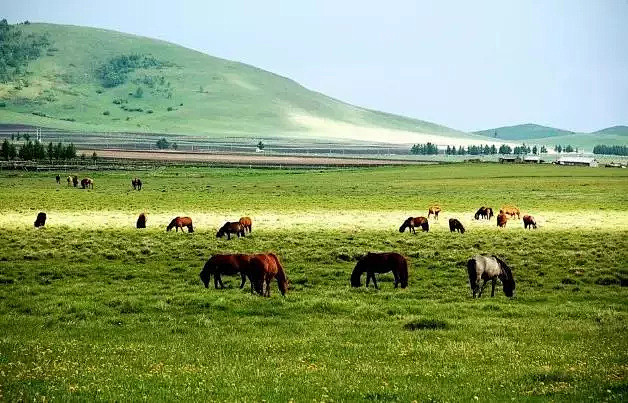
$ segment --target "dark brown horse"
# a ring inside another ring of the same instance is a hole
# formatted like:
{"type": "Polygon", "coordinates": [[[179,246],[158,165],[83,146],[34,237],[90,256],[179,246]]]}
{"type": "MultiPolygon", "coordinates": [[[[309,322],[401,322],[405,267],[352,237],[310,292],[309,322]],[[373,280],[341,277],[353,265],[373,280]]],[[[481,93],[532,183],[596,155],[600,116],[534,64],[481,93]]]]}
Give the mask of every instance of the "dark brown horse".
{"type": "Polygon", "coordinates": [[[180,227],[183,233],[183,227],[187,227],[188,228],[188,232],[190,233],[194,232],[192,221],[193,220],[189,217],[177,217],[172,220],[168,226],[167,225],[166,231],[170,231],[173,227],[177,227],[176,228],[177,233],[180,227]]]}
{"type": "Polygon", "coordinates": [[[520,210],[518,207],[514,206],[503,206],[500,210],[500,214],[503,213],[513,218],[517,215],[517,219],[520,219],[520,210]]]}
{"type": "Polygon", "coordinates": [[[500,213],[497,217],[497,226],[500,227],[505,227],[508,220],[508,219],[507,215],[502,212],[500,212],[500,213]]]}
{"type": "Polygon", "coordinates": [[[416,234],[415,227],[421,227],[423,231],[428,232],[429,230],[429,224],[427,218],[423,217],[408,217],[400,227],[399,232],[403,233],[407,227],[409,231],[416,234]]]}
{"type": "Polygon", "coordinates": [[[428,212],[428,217],[427,217],[429,220],[430,215],[434,215],[436,220],[438,220],[439,213],[443,210],[437,205],[433,205],[429,207],[428,212]]]}
{"type": "Polygon", "coordinates": [[[250,267],[250,276],[251,282],[255,284],[256,291],[263,296],[270,297],[270,283],[274,277],[277,279],[278,288],[282,295],[286,294],[288,287],[288,280],[284,270],[278,258],[275,254],[272,253],[268,254],[257,254],[252,257],[250,267]]]}
{"type": "Polygon", "coordinates": [[[505,295],[509,297],[513,296],[515,288],[515,282],[511,270],[504,261],[496,256],[489,256],[477,255],[470,259],[467,263],[469,282],[474,297],[481,297],[482,292],[487,282],[491,279],[492,285],[491,297],[494,296],[495,285],[498,278],[502,283],[505,295]],[[480,286],[480,280],[483,280],[483,284],[480,286]]]}
{"type": "Polygon", "coordinates": [[[89,189],[89,188],[93,189],[94,187],[94,183],[93,179],[89,178],[85,178],[81,180],[81,185],[82,189],[89,189]]]}
{"type": "Polygon", "coordinates": [[[493,209],[489,207],[484,207],[483,205],[475,214],[475,218],[476,220],[483,219],[487,219],[489,220],[494,216],[493,209]]]}
{"type": "Polygon", "coordinates": [[[533,229],[531,228],[537,229],[537,225],[535,220],[533,216],[528,215],[524,215],[523,217],[524,229],[533,229]]]}
{"type": "MultiPolygon", "coordinates": [[[[200,277],[206,288],[208,288],[212,274],[214,277],[214,285],[216,289],[225,287],[221,279],[221,275],[235,275],[240,274],[241,278],[240,288],[243,288],[245,284],[247,276],[250,278],[251,269],[250,268],[251,261],[255,255],[239,254],[219,254],[211,257],[205,264],[203,269],[200,273],[200,277]]],[[[254,284],[251,280],[251,292],[254,292],[254,284]]]]}
{"type": "Polygon", "coordinates": [[[243,228],[244,230],[248,230],[249,233],[253,232],[252,231],[252,222],[251,218],[247,216],[248,217],[242,217],[239,219],[239,223],[243,228]]]}
{"type": "Polygon", "coordinates": [[[216,235],[217,238],[221,238],[226,234],[229,240],[232,234],[237,234],[238,237],[242,236],[243,238],[245,235],[245,231],[243,226],[238,222],[226,222],[218,231],[216,235]]]}
{"type": "Polygon", "coordinates": [[[146,228],[146,217],[145,213],[141,213],[138,218],[136,224],[136,228],[140,229],[142,228],[146,228]]]}
{"type": "Polygon", "coordinates": [[[352,287],[361,287],[361,277],[362,273],[366,272],[366,287],[368,287],[371,278],[376,289],[378,289],[375,273],[385,273],[392,271],[394,278],[394,288],[401,284],[401,288],[406,288],[408,284],[408,266],[406,258],[398,253],[391,252],[389,253],[369,253],[358,261],[351,275],[350,283],[352,287]]]}
{"type": "Polygon", "coordinates": [[[140,191],[142,188],[142,181],[138,178],[133,178],[131,182],[134,190],[136,190],[140,191]]]}
{"type": "Polygon", "coordinates": [[[450,232],[453,232],[457,231],[462,234],[465,232],[465,228],[459,220],[454,218],[450,218],[449,220],[449,224],[450,232]]]}
{"type": "Polygon", "coordinates": [[[43,227],[45,225],[46,219],[47,218],[46,213],[42,212],[39,212],[34,223],[34,226],[37,228],[43,227]]]}
{"type": "Polygon", "coordinates": [[[61,175],[56,175],[56,183],[59,184],[60,184],[61,177],[59,176],[61,175]]]}

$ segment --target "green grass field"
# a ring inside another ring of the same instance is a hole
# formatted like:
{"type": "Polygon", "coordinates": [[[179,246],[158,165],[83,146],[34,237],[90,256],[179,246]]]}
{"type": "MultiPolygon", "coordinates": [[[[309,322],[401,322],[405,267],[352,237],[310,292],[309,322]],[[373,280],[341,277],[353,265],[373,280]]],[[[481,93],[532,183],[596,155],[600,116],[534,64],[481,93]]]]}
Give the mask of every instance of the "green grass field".
{"type": "Polygon", "coordinates": [[[624,170],[545,166],[506,166],[494,164],[450,165],[331,170],[294,170],[171,168],[147,172],[98,172],[76,173],[96,179],[94,191],[56,186],[53,173],[0,172],[0,400],[81,400],[412,401],[504,401],[508,400],[625,401],[628,397],[628,291],[628,173],[624,170]],[[197,277],[204,263],[213,253],[273,251],[280,256],[292,284],[286,297],[280,296],[274,283],[270,299],[237,288],[240,279],[225,277],[229,290],[205,289],[197,277]],[[465,261],[477,253],[498,254],[512,266],[517,285],[515,299],[506,298],[499,287],[494,298],[471,299],[467,279],[465,261]],[[398,251],[410,259],[410,288],[394,291],[390,274],[378,276],[381,289],[350,289],[349,275],[359,257],[369,251],[398,251]],[[478,206],[513,203],[539,220],[537,231],[523,231],[521,221],[511,220],[505,229],[471,219],[478,206]],[[444,208],[439,222],[431,221],[430,233],[402,234],[396,229],[407,216],[425,215],[429,203],[438,203],[444,208]],[[248,214],[254,219],[253,235],[229,241],[215,238],[215,231],[226,219],[235,219],[248,214]],[[195,219],[195,234],[164,232],[170,218],[186,214],[195,219]],[[458,217],[468,229],[464,235],[448,233],[448,217],[458,217]],[[36,230],[31,226],[38,211],[48,212],[46,229],[36,230]],[[148,215],[148,229],[135,230],[135,217],[144,210],[148,215]],[[145,190],[133,192],[129,181],[136,175],[142,178],[145,190]]]}

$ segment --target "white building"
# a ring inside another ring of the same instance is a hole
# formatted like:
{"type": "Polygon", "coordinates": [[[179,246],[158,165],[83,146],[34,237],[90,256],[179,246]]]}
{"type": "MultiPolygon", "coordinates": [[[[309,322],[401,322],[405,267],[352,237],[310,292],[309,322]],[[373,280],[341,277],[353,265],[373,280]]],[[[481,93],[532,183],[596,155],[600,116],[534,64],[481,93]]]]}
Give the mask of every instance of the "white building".
{"type": "Polygon", "coordinates": [[[597,167],[598,163],[595,159],[590,157],[572,156],[561,156],[555,163],[561,165],[584,166],[597,167]]]}

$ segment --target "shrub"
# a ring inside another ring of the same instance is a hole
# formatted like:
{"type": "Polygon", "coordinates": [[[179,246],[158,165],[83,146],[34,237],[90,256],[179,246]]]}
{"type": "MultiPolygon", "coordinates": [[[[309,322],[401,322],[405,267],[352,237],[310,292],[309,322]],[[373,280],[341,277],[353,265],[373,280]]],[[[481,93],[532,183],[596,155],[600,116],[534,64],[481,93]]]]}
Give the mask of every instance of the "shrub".
{"type": "Polygon", "coordinates": [[[110,115],[110,112],[109,111],[105,111],[104,110],[103,115],[108,116],[110,115]]]}
{"type": "Polygon", "coordinates": [[[154,112],[154,111],[150,109],[145,112],[149,114],[155,113],[154,112]]]}
{"type": "Polygon", "coordinates": [[[167,109],[168,112],[169,110],[169,112],[174,110],[173,107],[169,106],[167,109]]]}

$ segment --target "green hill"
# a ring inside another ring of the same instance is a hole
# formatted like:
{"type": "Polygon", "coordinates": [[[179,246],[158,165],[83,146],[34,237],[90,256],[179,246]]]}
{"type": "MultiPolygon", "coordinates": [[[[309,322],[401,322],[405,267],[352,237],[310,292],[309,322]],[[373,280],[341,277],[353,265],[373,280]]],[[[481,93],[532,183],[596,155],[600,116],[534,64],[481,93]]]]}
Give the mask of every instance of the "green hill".
{"type": "Polygon", "coordinates": [[[614,135],[617,136],[628,136],[628,126],[618,125],[619,126],[615,126],[607,128],[594,132],[594,134],[614,135]]]}
{"type": "Polygon", "coordinates": [[[475,134],[499,139],[516,141],[523,140],[569,135],[575,133],[555,128],[528,123],[519,125],[502,127],[474,132],[475,134]]]}
{"type": "Polygon", "coordinates": [[[154,133],[202,134],[210,137],[239,136],[245,137],[278,136],[356,140],[407,143],[430,141],[442,144],[455,143],[457,138],[466,142],[483,142],[487,139],[428,122],[370,110],[351,105],[309,90],[294,81],[252,66],[214,57],[167,42],[102,29],[38,23],[18,26],[25,34],[47,34],[51,45],[40,57],[30,62],[22,75],[0,85],[0,124],[26,124],[65,129],[101,131],[124,131],[154,133]]]}

